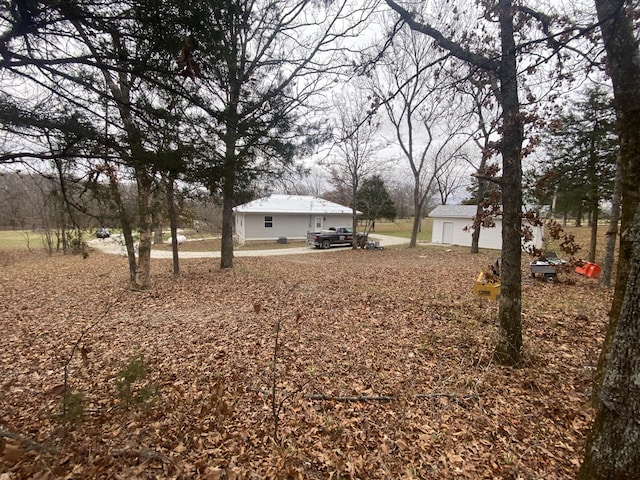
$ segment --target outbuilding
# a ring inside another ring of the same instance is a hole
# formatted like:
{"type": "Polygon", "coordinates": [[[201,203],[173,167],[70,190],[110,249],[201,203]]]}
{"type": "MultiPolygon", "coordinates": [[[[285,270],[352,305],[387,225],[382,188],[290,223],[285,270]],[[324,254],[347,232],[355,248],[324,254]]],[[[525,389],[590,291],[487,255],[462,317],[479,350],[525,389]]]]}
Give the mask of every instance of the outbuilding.
{"type": "MultiPolygon", "coordinates": [[[[472,227],[477,208],[477,205],[439,205],[430,212],[429,217],[433,219],[432,236],[432,243],[465,246],[471,246],[472,238],[472,227]]],[[[502,218],[499,216],[494,219],[495,227],[481,229],[479,240],[479,248],[502,250],[502,218]]],[[[532,227],[534,234],[533,244],[538,248],[542,247],[542,227],[532,227]]]]}
{"type": "Polygon", "coordinates": [[[352,222],[352,209],[314,196],[274,194],[273,195],[252,201],[234,208],[236,233],[239,244],[243,244],[247,241],[262,240],[276,240],[280,239],[295,240],[306,239],[306,233],[339,226],[350,226],[352,222]]]}

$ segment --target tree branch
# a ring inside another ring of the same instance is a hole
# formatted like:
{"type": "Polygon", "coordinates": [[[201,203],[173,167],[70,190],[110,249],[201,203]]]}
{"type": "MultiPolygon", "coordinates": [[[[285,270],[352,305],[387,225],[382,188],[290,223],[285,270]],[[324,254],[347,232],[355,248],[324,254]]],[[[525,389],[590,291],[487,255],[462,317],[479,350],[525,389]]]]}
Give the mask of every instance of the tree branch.
{"type": "Polygon", "coordinates": [[[470,176],[480,179],[478,180],[483,180],[494,183],[501,186],[502,184],[502,177],[498,177],[485,175],[478,173],[474,173],[470,176]]]}
{"type": "Polygon", "coordinates": [[[403,20],[412,30],[420,32],[429,36],[435,40],[438,45],[448,51],[457,58],[476,66],[481,69],[489,71],[496,71],[500,65],[499,61],[470,51],[459,44],[448,39],[438,30],[429,25],[416,21],[411,13],[399,5],[393,0],[385,0],[390,7],[399,14],[403,20]]]}

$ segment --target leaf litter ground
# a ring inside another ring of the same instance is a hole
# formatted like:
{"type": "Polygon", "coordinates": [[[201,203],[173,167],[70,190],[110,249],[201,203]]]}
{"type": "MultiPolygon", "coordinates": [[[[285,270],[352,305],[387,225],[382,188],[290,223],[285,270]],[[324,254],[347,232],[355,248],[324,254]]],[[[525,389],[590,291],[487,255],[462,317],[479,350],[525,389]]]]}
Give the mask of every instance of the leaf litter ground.
{"type": "Polygon", "coordinates": [[[523,256],[523,324],[527,364],[519,369],[500,367],[490,360],[496,332],[497,304],[472,297],[471,288],[479,270],[491,262],[495,253],[468,254],[467,249],[425,247],[389,249],[379,252],[343,250],[314,255],[236,259],[234,271],[220,271],[217,259],[182,260],[182,277],[173,280],[170,260],[153,261],[154,288],[144,293],[128,290],[126,259],[95,252],[88,258],[27,256],[4,261],[1,277],[2,289],[0,363],[0,478],[343,478],[376,479],[419,478],[574,479],[593,412],[588,405],[597,358],[604,335],[612,291],[597,288],[596,281],[572,274],[563,274],[555,285],[532,279],[523,256]],[[139,381],[157,387],[153,402],[127,407],[117,393],[119,374],[135,358],[143,359],[147,374],[139,381]],[[64,365],[78,342],[67,374],[70,391],[82,394],[82,418],[60,422],[64,365]],[[278,443],[274,442],[274,389],[278,416],[278,443]],[[274,368],[274,348],[278,322],[280,339],[274,368]]]}

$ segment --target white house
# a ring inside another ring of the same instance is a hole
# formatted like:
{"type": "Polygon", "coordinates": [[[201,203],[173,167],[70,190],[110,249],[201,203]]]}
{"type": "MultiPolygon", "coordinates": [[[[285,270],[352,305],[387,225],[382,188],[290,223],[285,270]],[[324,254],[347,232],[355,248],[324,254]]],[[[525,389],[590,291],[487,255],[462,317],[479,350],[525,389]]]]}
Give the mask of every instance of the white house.
{"type": "MultiPolygon", "coordinates": [[[[439,205],[430,212],[429,217],[433,219],[432,238],[432,243],[466,246],[471,246],[472,238],[472,224],[477,209],[477,205],[439,205]]],[[[502,217],[494,218],[495,227],[481,229],[479,241],[479,248],[502,249],[502,217]]],[[[534,232],[534,245],[538,248],[542,247],[543,236],[541,227],[532,227],[534,232]]]]}
{"type": "Polygon", "coordinates": [[[352,222],[352,209],[314,196],[289,195],[275,194],[267,197],[252,201],[234,208],[235,218],[235,228],[238,241],[240,245],[249,240],[276,240],[283,236],[289,239],[306,239],[306,232],[317,231],[334,226],[350,226],[352,222]]]}

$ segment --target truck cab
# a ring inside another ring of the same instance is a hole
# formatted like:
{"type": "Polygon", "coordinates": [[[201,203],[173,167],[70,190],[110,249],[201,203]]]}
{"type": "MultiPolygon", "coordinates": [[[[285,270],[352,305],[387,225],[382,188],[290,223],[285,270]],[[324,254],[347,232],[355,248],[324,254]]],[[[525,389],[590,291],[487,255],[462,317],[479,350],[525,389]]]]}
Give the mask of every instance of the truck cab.
{"type": "MultiPolygon", "coordinates": [[[[318,232],[309,232],[307,235],[307,243],[316,247],[319,248],[327,249],[334,245],[345,245],[352,244],[353,240],[353,228],[345,226],[341,226],[339,227],[330,227],[329,229],[318,232]]],[[[357,233],[358,237],[366,234],[357,233]]]]}

